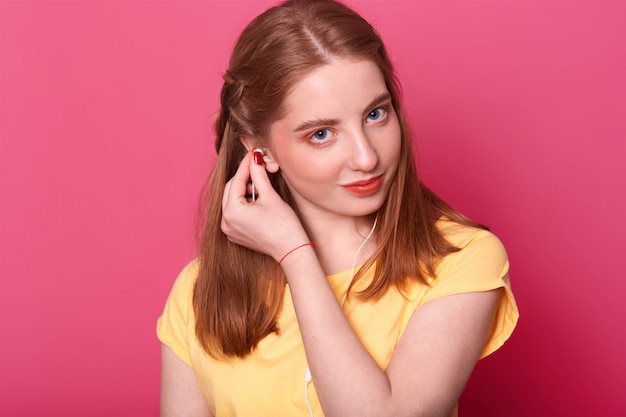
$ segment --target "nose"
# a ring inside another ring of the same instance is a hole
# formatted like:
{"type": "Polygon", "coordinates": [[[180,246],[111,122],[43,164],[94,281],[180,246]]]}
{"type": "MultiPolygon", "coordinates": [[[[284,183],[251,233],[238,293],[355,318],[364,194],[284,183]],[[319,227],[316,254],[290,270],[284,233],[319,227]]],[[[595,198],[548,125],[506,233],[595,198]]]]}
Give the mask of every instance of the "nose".
{"type": "Polygon", "coordinates": [[[351,136],[350,144],[351,151],[350,160],[352,169],[358,171],[363,171],[368,172],[374,170],[378,164],[379,160],[379,155],[371,140],[363,129],[355,129],[351,136]]]}

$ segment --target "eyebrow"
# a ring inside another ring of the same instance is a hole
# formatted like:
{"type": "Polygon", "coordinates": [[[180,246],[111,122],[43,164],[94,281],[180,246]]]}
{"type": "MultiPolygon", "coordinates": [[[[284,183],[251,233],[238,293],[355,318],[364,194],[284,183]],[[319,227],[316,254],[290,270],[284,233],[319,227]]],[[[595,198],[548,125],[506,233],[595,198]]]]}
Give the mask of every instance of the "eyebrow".
{"type": "MultiPolygon", "coordinates": [[[[302,122],[295,128],[294,132],[298,132],[314,128],[321,126],[336,126],[340,121],[337,119],[319,118],[321,119],[314,119],[302,122]]],[[[391,96],[388,90],[374,98],[366,108],[365,114],[369,113],[371,109],[391,99],[391,96]]]]}
{"type": "Polygon", "coordinates": [[[335,126],[340,122],[336,119],[331,119],[323,118],[321,119],[316,119],[310,120],[303,122],[297,126],[294,132],[298,132],[307,130],[321,126],[335,126]]]}

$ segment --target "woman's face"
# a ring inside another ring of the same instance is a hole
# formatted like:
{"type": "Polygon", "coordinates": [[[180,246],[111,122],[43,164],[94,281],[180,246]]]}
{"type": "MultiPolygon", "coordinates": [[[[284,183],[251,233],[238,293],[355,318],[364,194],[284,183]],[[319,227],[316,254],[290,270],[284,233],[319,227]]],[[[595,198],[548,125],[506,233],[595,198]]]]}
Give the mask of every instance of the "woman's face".
{"type": "Polygon", "coordinates": [[[279,168],[294,198],[300,212],[305,220],[325,218],[336,216],[362,216],[371,214],[380,208],[386,198],[398,165],[401,143],[400,126],[382,73],[375,63],[368,60],[336,59],[329,64],[318,68],[294,85],[285,102],[286,116],[271,125],[268,147],[270,158],[267,168],[279,168]]]}

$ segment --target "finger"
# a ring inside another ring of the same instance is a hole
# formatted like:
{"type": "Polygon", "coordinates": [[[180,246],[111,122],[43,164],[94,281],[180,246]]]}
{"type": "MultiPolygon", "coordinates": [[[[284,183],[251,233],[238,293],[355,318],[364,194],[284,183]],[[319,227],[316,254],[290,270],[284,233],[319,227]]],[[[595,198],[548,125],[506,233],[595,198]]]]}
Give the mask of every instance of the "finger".
{"type": "Polygon", "coordinates": [[[254,158],[252,158],[250,164],[250,177],[255,186],[256,192],[260,195],[265,192],[275,192],[270,181],[269,177],[264,164],[260,165],[254,162],[254,158]]]}
{"type": "Polygon", "coordinates": [[[247,153],[242,160],[234,176],[229,180],[225,186],[223,202],[223,206],[226,202],[240,200],[238,201],[246,202],[246,191],[250,174],[249,170],[251,157],[251,153],[247,153]]]}
{"type": "Polygon", "coordinates": [[[224,210],[228,202],[230,197],[230,193],[231,185],[232,185],[231,181],[228,181],[225,185],[222,200],[222,209],[224,210]]]}

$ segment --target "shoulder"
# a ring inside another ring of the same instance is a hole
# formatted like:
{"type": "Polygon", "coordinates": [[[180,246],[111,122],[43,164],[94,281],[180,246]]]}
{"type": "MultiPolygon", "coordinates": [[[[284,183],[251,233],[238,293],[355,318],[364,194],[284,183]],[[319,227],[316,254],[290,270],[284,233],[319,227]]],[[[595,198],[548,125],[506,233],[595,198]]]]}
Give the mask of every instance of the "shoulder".
{"type": "Polygon", "coordinates": [[[441,220],[436,224],[450,243],[456,246],[460,250],[443,258],[437,268],[437,274],[421,303],[445,296],[475,292],[481,292],[502,289],[496,310],[489,338],[480,357],[488,355],[502,345],[510,336],[517,323],[519,313],[515,299],[513,295],[509,278],[509,262],[506,250],[499,238],[490,231],[458,224],[450,221],[441,220]]]}
{"type": "Polygon", "coordinates": [[[174,288],[178,286],[187,288],[189,287],[193,287],[198,276],[200,267],[200,263],[198,258],[196,258],[191,261],[182,269],[177,278],[174,284],[174,288]]]}
{"type": "Polygon", "coordinates": [[[199,270],[199,264],[196,259],[185,266],[179,274],[171,290],[162,314],[157,321],[157,335],[159,339],[164,345],[169,346],[179,359],[191,367],[191,360],[189,352],[188,344],[193,334],[193,327],[194,323],[193,316],[192,300],[194,284],[199,270]]]}
{"type": "Polygon", "coordinates": [[[172,287],[166,303],[164,314],[176,312],[187,320],[189,316],[190,307],[192,304],[193,289],[199,272],[199,267],[200,267],[198,259],[194,259],[185,266],[178,275],[172,287]]]}
{"type": "Polygon", "coordinates": [[[464,292],[489,289],[506,284],[508,280],[509,262],[507,253],[500,239],[490,231],[483,229],[459,224],[448,220],[443,219],[437,222],[437,226],[447,241],[459,250],[442,258],[436,267],[436,275],[431,282],[431,292],[433,296],[440,291],[447,292],[464,292]]]}
{"type": "Polygon", "coordinates": [[[437,222],[437,226],[447,241],[459,249],[459,251],[444,257],[439,267],[470,261],[481,261],[483,266],[490,264],[500,269],[508,266],[508,256],[505,248],[500,239],[494,234],[488,230],[459,224],[448,220],[442,219],[437,222]]]}
{"type": "Polygon", "coordinates": [[[444,218],[436,221],[436,226],[447,240],[456,247],[463,249],[470,247],[476,244],[485,245],[492,245],[494,249],[504,249],[504,247],[497,236],[488,230],[480,228],[460,224],[444,218]]]}

